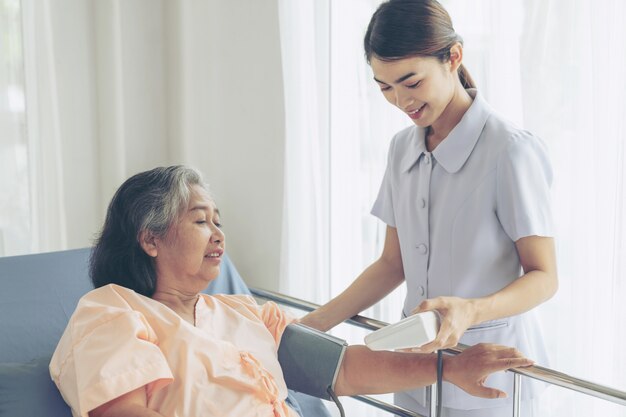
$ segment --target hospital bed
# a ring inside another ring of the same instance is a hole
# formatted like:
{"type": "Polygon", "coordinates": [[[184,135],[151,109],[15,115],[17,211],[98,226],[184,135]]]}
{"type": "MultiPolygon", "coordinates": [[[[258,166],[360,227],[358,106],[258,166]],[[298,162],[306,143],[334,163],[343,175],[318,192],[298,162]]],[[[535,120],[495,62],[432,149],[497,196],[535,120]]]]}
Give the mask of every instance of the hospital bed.
{"type": "MultiPolygon", "coordinates": [[[[92,288],[87,272],[89,248],[56,252],[0,258],[0,417],[71,417],[71,412],[62,399],[48,373],[49,359],[80,297],[92,288]]],[[[519,398],[523,377],[533,378],[620,404],[626,407],[626,392],[593,383],[538,366],[515,371],[515,398],[519,398]]],[[[315,304],[274,292],[247,287],[229,258],[225,255],[220,275],[207,289],[208,293],[252,294],[259,299],[272,300],[280,304],[308,311],[317,308],[315,304]]],[[[321,400],[299,393],[293,393],[305,417],[330,417],[327,409],[321,400]]],[[[421,417],[414,413],[366,396],[354,397],[378,408],[403,417],[421,417]]],[[[348,323],[373,331],[383,327],[385,323],[355,315],[348,323]]],[[[463,350],[462,346],[445,351],[449,354],[456,354],[463,350]]],[[[519,416],[519,408],[514,406],[512,416],[519,416]]],[[[432,400],[431,409],[436,405],[432,400]]]]}

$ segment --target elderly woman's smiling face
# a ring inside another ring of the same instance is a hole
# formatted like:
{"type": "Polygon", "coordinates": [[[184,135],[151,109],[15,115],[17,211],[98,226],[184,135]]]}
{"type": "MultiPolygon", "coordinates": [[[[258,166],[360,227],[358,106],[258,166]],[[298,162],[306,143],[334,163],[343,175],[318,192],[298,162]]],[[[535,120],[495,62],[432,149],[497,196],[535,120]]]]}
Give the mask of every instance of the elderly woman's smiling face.
{"type": "Polygon", "coordinates": [[[187,293],[200,292],[214,279],[219,275],[222,256],[224,252],[224,235],[220,228],[219,212],[207,191],[202,186],[194,185],[191,189],[189,204],[186,210],[182,211],[178,220],[173,223],[164,238],[155,238],[155,247],[156,251],[155,262],[157,277],[157,287],[174,289],[187,293]]]}

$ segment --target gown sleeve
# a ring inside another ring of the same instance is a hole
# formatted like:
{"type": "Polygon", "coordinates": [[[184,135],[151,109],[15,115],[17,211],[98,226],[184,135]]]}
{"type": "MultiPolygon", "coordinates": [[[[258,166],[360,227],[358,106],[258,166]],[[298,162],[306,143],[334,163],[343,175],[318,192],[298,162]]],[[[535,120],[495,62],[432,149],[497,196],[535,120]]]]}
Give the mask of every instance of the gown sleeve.
{"type": "Polygon", "coordinates": [[[76,416],[87,417],[90,411],[110,401],[138,388],[145,386],[148,397],[154,392],[172,381],[173,377],[165,357],[159,348],[159,341],[152,329],[141,313],[134,311],[128,307],[112,292],[96,290],[83,297],[70,321],[52,358],[50,365],[51,377],[76,416]]]}

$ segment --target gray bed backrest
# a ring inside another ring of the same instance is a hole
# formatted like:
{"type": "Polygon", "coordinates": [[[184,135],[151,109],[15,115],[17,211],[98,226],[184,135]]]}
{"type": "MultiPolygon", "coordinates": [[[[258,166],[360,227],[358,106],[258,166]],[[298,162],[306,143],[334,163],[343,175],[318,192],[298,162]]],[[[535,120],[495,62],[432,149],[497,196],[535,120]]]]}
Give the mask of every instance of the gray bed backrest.
{"type": "Polygon", "coordinates": [[[0,258],[0,348],[0,362],[23,362],[52,353],[80,297],[92,288],[87,271],[90,248],[30,255],[0,258]]]}
{"type": "MultiPolygon", "coordinates": [[[[80,297],[92,289],[88,274],[88,263],[90,248],[0,258],[0,362],[25,362],[46,355],[52,354],[80,297]]],[[[224,256],[220,275],[208,288],[207,293],[249,293],[249,291],[229,258],[224,256]]]]}

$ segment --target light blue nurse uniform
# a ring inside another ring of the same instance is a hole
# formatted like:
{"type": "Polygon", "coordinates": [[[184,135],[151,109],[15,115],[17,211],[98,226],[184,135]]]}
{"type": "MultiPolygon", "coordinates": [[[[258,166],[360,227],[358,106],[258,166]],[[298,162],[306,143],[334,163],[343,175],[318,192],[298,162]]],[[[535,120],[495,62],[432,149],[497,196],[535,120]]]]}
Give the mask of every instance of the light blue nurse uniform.
{"type": "MultiPolygon", "coordinates": [[[[514,241],[530,235],[553,236],[553,224],[550,203],[551,168],[545,144],[533,134],[518,128],[494,112],[475,89],[468,89],[474,101],[457,125],[432,153],[425,146],[425,129],[413,125],[397,133],[390,144],[387,168],[372,213],[388,225],[397,228],[407,288],[407,295],[403,310],[404,317],[425,299],[439,296],[482,297],[500,290],[523,274],[514,241]]],[[[535,313],[531,311],[521,315],[485,322],[468,329],[459,342],[469,345],[485,342],[514,346],[541,365],[548,365],[547,355],[535,313]]],[[[444,383],[442,406],[457,409],[475,409],[509,406],[512,400],[512,374],[502,372],[489,377],[486,384],[505,390],[510,396],[505,399],[481,399],[469,395],[452,384],[444,383]]],[[[537,395],[543,384],[524,379],[521,399],[526,400],[537,395]]],[[[427,405],[425,389],[410,392],[410,396],[420,404],[427,405]]]]}

